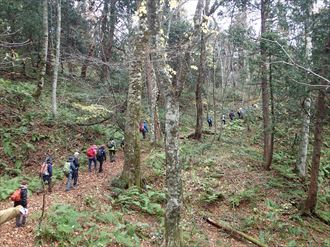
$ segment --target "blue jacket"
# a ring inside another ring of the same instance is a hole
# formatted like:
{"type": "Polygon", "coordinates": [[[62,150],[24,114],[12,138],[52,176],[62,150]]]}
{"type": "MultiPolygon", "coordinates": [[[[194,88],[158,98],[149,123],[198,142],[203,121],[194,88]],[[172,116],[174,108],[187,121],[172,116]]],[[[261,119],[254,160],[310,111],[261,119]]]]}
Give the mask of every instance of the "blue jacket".
{"type": "Polygon", "coordinates": [[[146,122],[145,121],[143,125],[145,130],[147,133],[148,131],[148,127],[146,122]]]}

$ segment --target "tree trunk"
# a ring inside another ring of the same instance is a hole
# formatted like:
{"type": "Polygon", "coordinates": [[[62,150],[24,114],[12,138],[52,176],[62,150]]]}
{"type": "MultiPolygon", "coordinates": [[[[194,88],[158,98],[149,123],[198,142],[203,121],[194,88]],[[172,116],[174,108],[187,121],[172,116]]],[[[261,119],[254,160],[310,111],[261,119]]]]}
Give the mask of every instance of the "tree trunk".
{"type": "Polygon", "coordinates": [[[305,202],[304,207],[304,213],[315,213],[315,209],[317,201],[318,183],[318,179],[320,162],[321,150],[323,134],[323,126],[325,119],[325,113],[326,109],[325,102],[325,92],[321,89],[318,94],[318,98],[316,106],[316,110],[314,136],[314,144],[312,160],[311,176],[310,181],[308,192],[308,196],[305,202]]]}
{"type": "Polygon", "coordinates": [[[57,20],[56,39],[56,52],[54,66],[53,74],[52,89],[52,113],[54,118],[56,118],[57,114],[57,87],[58,75],[58,71],[60,63],[60,47],[61,27],[61,0],[57,0],[57,20]]]}
{"type": "Polygon", "coordinates": [[[200,58],[198,70],[198,74],[195,91],[196,109],[196,122],[194,138],[198,140],[202,139],[203,119],[203,111],[202,92],[202,88],[205,82],[205,73],[206,51],[206,47],[204,34],[202,28],[203,21],[203,17],[202,12],[205,7],[204,0],[199,0],[197,4],[194,20],[195,28],[196,26],[199,30],[200,40],[200,58]]]}
{"type": "Polygon", "coordinates": [[[104,35],[102,43],[102,50],[103,48],[102,56],[103,66],[102,64],[101,79],[103,81],[108,81],[110,78],[110,68],[109,63],[111,56],[113,45],[114,36],[115,30],[116,18],[116,4],[117,0],[105,0],[104,3],[103,15],[102,26],[102,31],[104,35]],[[110,15],[108,19],[108,17],[110,11],[110,15]],[[110,10],[109,7],[109,2],[110,4],[110,10]]]}
{"type": "MultiPolygon", "coordinates": [[[[53,32],[49,32],[48,35],[48,49],[47,54],[46,69],[46,73],[49,77],[50,76],[53,74],[54,54],[54,34],[53,32]]],[[[54,7],[53,5],[55,1],[51,1],[49,5],[49,27],[53,28],[54,27],[53,22],[54,13],[53,8],[54,7]]]]}
{"type": "Polygon", "coordinates": [[[153,60],[157,57],[154,53],[155,53],[157,48],[157,44],[156,40],[159,33],[159,18],[158,13],[159,5],[159,1],[151,0],[147,0],[148,22],[148,26],[150,37],[148,34],[148,49],[146,53],[146,59],[145,66],[147,87],[149,107],[150,117],[151,118],[150,125],[150,131],[151,141],[154,145],[160,140],[161,136],[161,132],[159,119],[158,114],[158,106],[157,104],[159,96],[159,90],[157,82],[156,74],[154,68],[153,60]]]}
{"type": "Polygon", "coordinates": [[[309,140],[309,134],[310,118],[310,114],[311,100],[308,96],[304,101],[302,105],[302,120],[303,122],[301,132],[301,139],[299,147],[298,155],[296,165],[296,169],[298,173],[301,178],[305,178],[306,174],[306,167],[307,155],[309,140]]]}
{"type": "MultiPolygon", "coordinates": [[[[267,78],[267,58],[265,42],[263,39],[260,43],[261,65],[260,69],[261,71],[261,81],[262,97],[263,117],[263,121],[264,143],[264,152],[263,156],[264,160],[264,166],[266,170],[270,170],[272,158],[271,145],[271,134],[272,130],[271,123],[269,107],[270,99],[269,86],[267,78]]],[[[268,16],[269,0],[261,0],[261,38],[267,32],[266,25],[266,21],[268,16]]]]}
{"type": "Polygon", "coordinates": [[[165,246],[167,247],[182,246],[181,240],[180,218],[182,203],[182,191],[181,168],[179,161],[179,145],[178,141],[179,119],[179,103],[175,95],[173,95],[173,90],[168,90],[166,94],[166,107],[165,134],[166,168],[166,182],[168,197],[166,208],[165,221],[165,246]]]}
{"type": "MultiPolygon", "coordinates": [[[[129,82],[127,106],[127,110],[125,130],[125,145],[124,149],[125,159],[123,170],[120,178],[125,181],[129,187],[134,186],[141,187],[140,147],[139,123],[141,120],[141,107],[142,77],[142,62],[144,59],[145,45],[147,41],[145,34],[145,30],[146,14],[140,14],[139,17],[139,31],[134,42],[135,46],[133,57],[136,58],[132,60],[129,73],[129,82]]],[[[144,8],[146,3],[145,0],[143,0],[138,8],[144,8]]],[[[137,11],[141,13],[139,9],[137,11]]]]}
{"type": "MultiPolygon", "coordinates": [[[[87,57],[84,62],[81,68],[81,78],[86,79],[87,74],[87,70],[89,61],[92,56],[94,52],[95,46],[94,44],[91,44],[87,57]]],[[[70,71],[70,67],[69,65],[69,69],[70,71]]]]}
{"type": "Polygon", "coordinates": [[[149,47],[147,53],[146,51],[145,66],[146,79],[147,89],[148,101],[149,105],[150,123],[150,133],[151,141],[154,145],[155,144],[160,140],[160,125],[158,115],[158,109],[157,104],[158,94],[159,94],[157,85],[156,80],[156,76],[153,67],[153,65],[150,59],[150,51],[149,47]]]}

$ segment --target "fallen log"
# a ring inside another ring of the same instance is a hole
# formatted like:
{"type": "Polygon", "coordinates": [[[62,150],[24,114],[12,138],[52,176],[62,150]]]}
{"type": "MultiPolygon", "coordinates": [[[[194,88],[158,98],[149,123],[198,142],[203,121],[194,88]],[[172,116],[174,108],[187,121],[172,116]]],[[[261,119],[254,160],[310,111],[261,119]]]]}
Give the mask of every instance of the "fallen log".
{"type": "Polygon", "coordinates": [[[204,220],[210,224],[218,228],[218,229],[222,229],[231,235],[236,236],[238,236],[247,240],[251,242],[260,247],[268,247],[266,244],[262,243],[258,240],[244,233],[234,229],[227,225],[222,224],[218,223],[207,217],[203,217],[204,220]]]}

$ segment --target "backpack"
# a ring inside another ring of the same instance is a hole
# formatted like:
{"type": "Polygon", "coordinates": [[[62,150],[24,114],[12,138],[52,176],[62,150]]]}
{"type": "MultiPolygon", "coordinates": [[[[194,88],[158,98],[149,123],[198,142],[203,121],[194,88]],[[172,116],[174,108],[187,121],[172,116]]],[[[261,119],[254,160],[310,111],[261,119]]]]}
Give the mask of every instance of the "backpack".
{"type": "Polygon", "coordinates": [[[66,176],[70,174],[70,164],[71,166],[70,161],[69,163],[68,161],[64,163],[63,170],[64,175],[66,175],[66,176]]]}
{"type": "Polygon", "coordinates": [[[114,141],[110,141],[107,146],[109,147],[107,148],[113,148],[114,146],[114,141]]]}
{"type": "Polygon", "coordinates": [[[10,199],[15,202],[19,202],[21,199],[21,189],[17,189],[11,196],[10,199]]]}
{"type": "Polygon", "coordinates": [[[43,175],[49,175],[48,168],[48,164],[47,163],[43,163],[41,166],[40,174],[41,173],[43,175]]]}
{"type": "Polygon", "coordinates": [[[99,160],[105,157],[105,152],[104,148],[99,148],[97,151],[97,157],[99,160]]]}
{"type": "Polygon", "coordinates": [[[94,157],[95,153],[93,148],[91,147],[89,148],[88,148],[87,152],[87,156],[90,157],[94,157]]]}
{"type": "Polygon", "coordinates": [[[144,124],[145,123],[141,123],[139,129],[142,133],[143,132],[145,131],[144,124]]]}

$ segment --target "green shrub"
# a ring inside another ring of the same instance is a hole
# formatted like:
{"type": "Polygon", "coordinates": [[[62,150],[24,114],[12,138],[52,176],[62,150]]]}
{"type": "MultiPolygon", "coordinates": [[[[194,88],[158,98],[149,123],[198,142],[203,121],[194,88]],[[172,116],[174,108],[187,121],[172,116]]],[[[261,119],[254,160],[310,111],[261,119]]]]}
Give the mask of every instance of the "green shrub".
{"type": "Polygon", "coordinates": [[[256,198],[258,189],[254,188],[252,189],[248,189],[240,192],[234,195],[229,198],[229,201],[232,207],[237,207],[243,202],[250,202],[254,199],[256,198]]]}
{"type": "Polygon", "coordinates": [[[125,208],[134,209],[139,209],[143,212],[147,213],[151,215],[156,215],[161,216],[164,214],[164,210],[159,203],[160,202],[165,200],[165,194],[162,192],[156,191],[154,190],[150,187],[146,188],[148,189],[146,193],[141,193],[137,187],[132,187],[127,190],[119,194],[118,198],[114,200],[115,203],[121,205],[125,208]]]}

